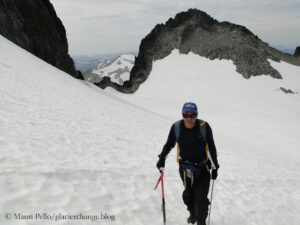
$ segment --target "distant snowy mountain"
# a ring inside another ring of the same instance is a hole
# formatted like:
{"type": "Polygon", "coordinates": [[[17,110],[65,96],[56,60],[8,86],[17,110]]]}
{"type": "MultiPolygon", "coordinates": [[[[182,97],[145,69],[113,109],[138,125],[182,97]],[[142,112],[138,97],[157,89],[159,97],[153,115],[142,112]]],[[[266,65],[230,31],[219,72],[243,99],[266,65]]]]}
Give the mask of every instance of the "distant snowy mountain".
{"type": "Polygon", "coordinates": [[[104,60],[100,63],[99,63],[95,69],[90,70],[85,73],[84,74],[86,80],[92,83],[97,83],[101,81],[104,77],[108,77],[112,80],[111,81],[120,85],[123,85],[124,81],[125,81],[129,80],[130,76],[130,72],[134,64],[135,56],[134,54],[123,54],[116,58],[115,60],[111,61],[108,59],[104,60]]]}
{"type": "MultiPolygon", "coordinates": [[[[300,68],[287,63],[269,60],[270,64],[280,72],[282,79],[274,79],[269,76],[259,76],[245,79],[237,72],[232,60],[211,60],[192,53],[182,54],[176,48],[164,59],[154,61],[151,73],[147,79],[134,94],[123,94],[109,87],[103,90],[88,82],[76,79],[39,59],[0,36],[0,216],[0,224],[10,225],[79,224],[83,225],[100,224],[127,225],[162,225],[161,192],[152,190],[160,174],[155,165],[173,122],[181,118],[181,108],[184,102],[193,101],[198,104],[199,117],[209,122],[213,130],[220,166],[219,175],[215,183],[211,224],[234,225],[298,225],[300,220],[300,161],[300,94],[285,94],[279,87],[290,89],[295,93],[300,93],[300,68]],[[36,212],[58,220],[34,219],[36,212]],[[17,219],[14,214],[24,215],[23,219],[17,219]]],[[[178,165],[176,161],[176,149],[172,149],[167,159],[165,170],[165,191],[167,224],[178,225],[186,224],[187,212],[181,198],[184,187],[178,173],[178,165]]]]}

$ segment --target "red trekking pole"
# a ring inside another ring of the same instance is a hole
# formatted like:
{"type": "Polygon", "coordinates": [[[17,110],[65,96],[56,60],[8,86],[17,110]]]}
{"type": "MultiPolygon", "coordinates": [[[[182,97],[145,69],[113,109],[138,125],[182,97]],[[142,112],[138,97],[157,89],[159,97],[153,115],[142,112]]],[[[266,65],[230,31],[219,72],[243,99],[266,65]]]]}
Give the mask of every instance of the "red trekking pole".
{"type": "Polygon", "coordinates": [[[154,189],[155,191],[158,186],[159,182],[161,182],[162,192],[162,205],[163,215],[163,219],[164,225],[166,225],[166,216],[165,205],[164,190],[163,177],[164,173],[162,169],[161,171],[161,174],[154,189]]]}

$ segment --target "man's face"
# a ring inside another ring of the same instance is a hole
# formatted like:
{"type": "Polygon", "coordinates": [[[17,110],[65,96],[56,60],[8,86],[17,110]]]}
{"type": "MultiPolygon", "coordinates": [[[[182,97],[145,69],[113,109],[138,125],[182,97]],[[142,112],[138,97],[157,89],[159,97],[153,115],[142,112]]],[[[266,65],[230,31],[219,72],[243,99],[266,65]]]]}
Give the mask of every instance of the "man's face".
{"type": "Polygon", "coordinates": [[[184,113],[183,116],[184,124],[186,128],[190,129],[194,127],[196,122],[197,117],[197,113],[196,115],[193,111],[188,111],[184,113]]]}

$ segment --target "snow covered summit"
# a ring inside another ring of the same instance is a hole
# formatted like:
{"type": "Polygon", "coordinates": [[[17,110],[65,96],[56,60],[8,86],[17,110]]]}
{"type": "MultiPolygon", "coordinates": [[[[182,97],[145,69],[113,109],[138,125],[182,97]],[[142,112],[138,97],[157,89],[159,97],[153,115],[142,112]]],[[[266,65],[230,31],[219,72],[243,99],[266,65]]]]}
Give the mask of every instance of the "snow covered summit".
{"type": "Polygon", "coordinates": [[[105,77],[109,77],[111,81],[120,85],[122,85],[125,81],[129,80],[130,74],[130,72],[134,64],[135,56],[132,54],[122,54],[114,60],[112,61],[108,60],[105,60],[99,64],[98,64],[96,68],[85,74],[86,80],[92,83],[98,83],[105,77]]]}

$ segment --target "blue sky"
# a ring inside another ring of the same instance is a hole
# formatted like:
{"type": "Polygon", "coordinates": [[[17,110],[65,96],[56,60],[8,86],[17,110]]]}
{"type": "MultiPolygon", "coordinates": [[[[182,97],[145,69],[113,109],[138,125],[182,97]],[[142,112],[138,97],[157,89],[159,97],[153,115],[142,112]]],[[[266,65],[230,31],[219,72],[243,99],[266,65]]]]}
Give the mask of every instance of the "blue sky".
{"type": "Polygon", "coordinates": [[[196,8],[205,11],[214,18],[220,21],[227,21],[245,26],[264,41],[273,46],[279,46],[292,49],[300,45],[300,0],[253,0],[249,1],[241,0],[50,0],[63,23],[66,29],[69,46],[69,51],[71,55],[89,55],[119,52],[128,52],[137,51],[141,41],[154,27],[157,23],[165,23],[170,17],[174,17],[177,13],[188,10],[190,8],[196,8]]]}

